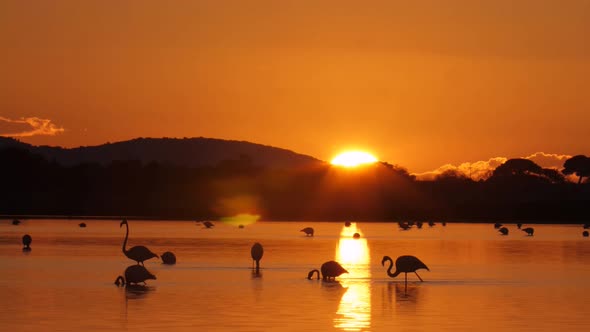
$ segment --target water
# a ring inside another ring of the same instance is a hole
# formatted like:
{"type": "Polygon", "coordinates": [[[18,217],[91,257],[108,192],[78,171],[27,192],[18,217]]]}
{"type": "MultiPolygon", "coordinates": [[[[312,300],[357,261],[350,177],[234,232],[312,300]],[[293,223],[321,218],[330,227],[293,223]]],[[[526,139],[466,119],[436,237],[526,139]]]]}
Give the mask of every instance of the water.
{"type": "Polygon", "coordinates": [[[343,223],[295,222],[258,222],[241,229],[234,225],[219,223],[211,230],[192,222],[131,220],[128,246],[145,245],[158,254],[172,250],[179,260],[176,265],[168,266],[153,258],[144,264],[158,279],[148,281],[146,289],[124,289],[112,283],[133,262],[122,254],[121,247],[125,232],[118,221],[86,220],[87,228],[78,228],[79,220],[27,220],[15,227],[9,220],[0,220],[0,329],[6,331],[105,331],[109,330],[146,331],[297,331],[308,330],[331,331],[443,331],[501,330],[506,331],[585,331],[590,320],[587,315],[590,273],[590,239],[582,237],[580,225],[535,225],[535,235],[531,238],[511,224],[509,236],[502,236],[489,224],[450,224],[400,231],[394,223],[357,223],[346,229],[343,223]],[[423,283],[413,274],[408,274],[408,286],[405,290],[403,274],[394,279],[388,277],[380,261],[385,254],[394,258],[406,254],[418,256],[431,270],[419,270],[423,283]],[[339,277],[339,284],[305,279],[309,271],[334,258],[351,272],[339,277]],[[255,241],[265,246],[260,275],[253,274],[250,248],[255,241]],[[21,238],[26,232],[33,237],[30,253],[22,252],[21,238]],[[299,230],[308,226],[315,227],[315,237],[307,237],[299,230]],[[359,240],[350,239],[354,231],[362,234],[359,240]]]}

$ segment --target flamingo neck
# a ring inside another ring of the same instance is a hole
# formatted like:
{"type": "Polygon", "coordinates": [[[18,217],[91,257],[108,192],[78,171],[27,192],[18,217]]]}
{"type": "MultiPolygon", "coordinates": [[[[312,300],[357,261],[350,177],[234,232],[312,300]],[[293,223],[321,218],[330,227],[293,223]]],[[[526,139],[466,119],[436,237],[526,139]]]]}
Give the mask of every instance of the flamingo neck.
{"type": "Polygon", "coordinates": [[[129,230],[128,225],[129,224],[125,223],[126,229],[126,235],[123,243],[122,248],[123,253],[126,253],[126,246],[128,238],[129,230]]]}
{"type": "Polygon", "coordinates": [[[125,284],[125,280],[123,276],[118,276],[116,280],[115,279],[115,283],[118,287],[120,285],[124,286],[125,284]]]}
{"type": "Polygon", "coordinates": [[[318,281],[320,279],[320,275],[319,270],[315,269],[311,271],[308,274],[308,279],[310,279],[310,281],[313,277],[314,273],[317,273],[317,277],[318,281]]]}
{"type": "Polygon", "coordinates": [[[394,273],[391,273],[391,271],[393,267],[393,262],[390,258],[388,261],[389,263],[389,267],[387,271],[388,276],[394,278],[399,275],[400,272],[396,270],[394,273]]]}

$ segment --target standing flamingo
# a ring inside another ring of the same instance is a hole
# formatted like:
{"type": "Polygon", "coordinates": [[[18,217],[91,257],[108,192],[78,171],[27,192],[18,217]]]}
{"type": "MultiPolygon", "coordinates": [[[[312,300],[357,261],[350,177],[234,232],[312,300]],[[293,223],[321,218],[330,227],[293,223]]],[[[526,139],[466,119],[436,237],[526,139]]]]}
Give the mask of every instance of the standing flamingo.
{"type": "Polygon", "coordinates": [[[24,246],[23,251],[29,251],[31,250],[30,245],[32,241],[32,237],[29,234],[25,234],[22,238],[22,242],[24,246]]]}
{"type": "Polygon", "coordinates": [[[425,269],[429,271],[429,268],[420,260],[417,257],[409,255],[404,255],[397,258],[395,262],[396,271],[394,273],[390,273],[393,266],[393,260],[388,256],[384,256],[382,260],[382,265],[383,267],[388,260],[390,264],[387,272],[388,276],[394,278],[401,273],[405,273],[405,286],[407,291],[407,272],[414,272],[421,282],[423,281],[421,277],[417,274],[416,269],[425,269]]]}
{"type": "Polygon", "coordinates": [[[263,255],[264,251],[262,245],[257,242],[252,246],[251,251],[251,256],[253,260],[253,265],[255,261],[255,271],[257,275],[259,272],[259,262],[263,255]]]}
{"type": "MultiPolygon", "coordinates": [[[[321,268],[322,281],[335,281],[335,277],[339,276],[344,273],[348,273],[348,271],[341,266],[338,262],[334,261],[329,261],[322,264],[321,268]]],[[[312,279],[314,274],[317,273],[317,279],[320,279],[320,273],[316,268],[308,273],[308,279],[312,279]]]]}
{"type": "Polygon", "coordinates": [[[159,258],[158,255],[150,251],[147,247],[143,246],[135,246],[126,251],[126,246],[128,238],[129,232],[129,227],[126,219],[122,219],[124,220],[119,224],[121,228],[124,224],[126,227],[126,235],[122,246],[122,250],[125,255],[130,259],[135,260],[139,264],[143,265],[143,262],[154,257],[159,258]]]}

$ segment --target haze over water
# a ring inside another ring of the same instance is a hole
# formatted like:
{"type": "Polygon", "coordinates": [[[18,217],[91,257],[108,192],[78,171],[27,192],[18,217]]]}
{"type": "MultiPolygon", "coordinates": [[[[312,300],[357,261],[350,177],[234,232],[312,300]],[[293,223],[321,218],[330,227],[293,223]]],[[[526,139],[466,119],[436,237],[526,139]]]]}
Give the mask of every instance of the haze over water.
{"type": "Polygon", "coordinates": [[[56,330],[63,331],[196,331],[383,331],[388,330],[421,331],[478,331],[487,330],[516,331],[584,331],[588,325],[587,309],[590,274],[590,240],[583,238],[581,225],[533,225],[536,234],[531,238],[509,223],[510,235],[502,236],[489,224],[450,224],[402,231],[394,223],[355,223],[348,229],[341,223],[311,222],[259,222],[242,228],[216,221],[214,229],[206,229],[192,221],[129,221],[130,230],[128,246],[144,245],[159,254],[169,250],[176,254],[179,263],[170,267],[153,258],[144,264],[159,279],[147,281],[148,290],[136,291],[116,287],[113,282],[129,265],[136,264],[120,252],[126,229],[118,227],[120,220],[86,220],[87,228],[78,228],[79,220],[25,220],[20,226],[12,226],[9,220],[0,220],[0,329],[7,331],[56,330]],[[414,274],[408,274],[408,291],[404,291],[403,274],[393,279],[388,277],[380,261],[385,254],[394,258],[407,254],[419,257],[431,269],[417,271],[425,282],[420,283],[414,274]],[[330,260],[338,260],[350,273],[338,277],[339,284],[306,279],[307,272],[330,260]],[[255,241],[264,245],[260,276],[253,275],[250,248],[255,241]],[[30,253],[21,252],[21,236],[29,233],[33,239],[30,253]],[[315,237],[306,237],[300,230],[307,226],[315,227],[315,237]],[[355,231],[361,234],[359,241],[351,238],[355,231]]]}

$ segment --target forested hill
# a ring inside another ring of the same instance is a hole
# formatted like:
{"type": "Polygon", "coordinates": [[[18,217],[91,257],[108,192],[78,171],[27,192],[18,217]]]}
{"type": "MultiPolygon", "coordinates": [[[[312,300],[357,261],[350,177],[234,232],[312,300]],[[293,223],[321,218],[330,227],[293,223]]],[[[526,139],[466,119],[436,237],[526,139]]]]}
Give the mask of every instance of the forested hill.
{"type": "Polygon", "coordinates": [[[139,138],[131,140],[94,146],[89,146],[74,148],[67,148],[44,146],[34,146],[9,138],[0,137],[0,149],[6,147],[15,147],[27,149],[31,152],[42,156],[49,161],[54,161],[64,166],[71,166],[86,163],[95,163],[106,165],[114,161],[127,161],[132,160],[139,161],[145,164],[152,162],[186,167],[215,166],[225,161],[241,160],[250,162],[254,166],[259,166],[267,168],[294,168],[324,163],[310,156],[299,154],[289,150],[243,141],[234,141],[199,137],[179,139],[171,138],[139,138]]]}

